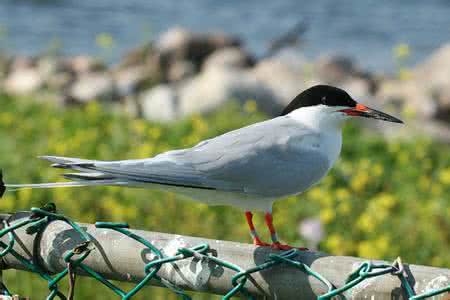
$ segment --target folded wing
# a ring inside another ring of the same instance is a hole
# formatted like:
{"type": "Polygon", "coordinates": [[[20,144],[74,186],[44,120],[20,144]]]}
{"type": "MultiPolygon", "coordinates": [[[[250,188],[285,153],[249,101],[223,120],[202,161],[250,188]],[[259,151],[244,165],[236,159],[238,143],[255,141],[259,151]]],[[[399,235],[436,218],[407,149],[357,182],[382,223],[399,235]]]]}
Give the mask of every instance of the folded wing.
{"type": "Polygon", "coordinates": [[[129,182],[147,183],[205,189],[240,192],[278,196],[283,195],[292,190],[292,194],[299,189],[299,184],[307,185],[318,174],[304,174],[310,170],[321,170],[325,171],[328,167],[328,162],[318,154],[298,147],[306,136],[314,138],[315,134],[306,129],[293,126],[289,119],[281,117],[242,128],[203,142],[189,149],[170,151],[148,159],[116,161],[109,162],[50,156],[42,157],[54,163],[55,167],[75,169],[80,172],[66,174],[67,178],[78,181],[101,180],[117,180],[129,182]]]}

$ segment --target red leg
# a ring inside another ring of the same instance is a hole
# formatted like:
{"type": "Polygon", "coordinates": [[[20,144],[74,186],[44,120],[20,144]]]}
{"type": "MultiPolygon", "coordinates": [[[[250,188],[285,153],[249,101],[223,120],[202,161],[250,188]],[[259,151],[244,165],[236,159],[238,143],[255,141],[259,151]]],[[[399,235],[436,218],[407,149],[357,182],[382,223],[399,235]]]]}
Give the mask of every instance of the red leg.
{"type": "Polygon", "coordinates": [[[299,248],[291,246],[286,244],[282,244],[279,242],[277,234],[275,228],[273,224],[273,218],[271,213],[266,211],[265,216],[265,221],[271,235],[271,238],[273,242],[271,246],[276,249],[281,250],[289,250],[295,248],[299,249],[300,250],[307,250],[307,248],[299,248]]]}
{"type": "Polygon", "coordinates": [[[246,211],[245,214],[248,225],[250,229],[250,233],[252,237],[253,241],[253,244],[259,246],[269,246],[271,245],[262,241],[261,240],[255,228],[252,220],[253,216],[253,215],[250,211],[246,211]]]}

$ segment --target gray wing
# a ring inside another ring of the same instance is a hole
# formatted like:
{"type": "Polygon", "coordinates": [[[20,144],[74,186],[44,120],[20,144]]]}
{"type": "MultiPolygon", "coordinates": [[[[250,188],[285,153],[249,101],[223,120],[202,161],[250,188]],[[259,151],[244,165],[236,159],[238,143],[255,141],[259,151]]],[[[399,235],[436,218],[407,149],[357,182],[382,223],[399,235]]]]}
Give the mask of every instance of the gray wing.
{"type": "Polygon", "coordinates": [[[278,196],[297,193],[310,185],[319,175],[311,171],[326,172],[329,166],[328,160],[323,157],[315,151],[298,146],[306,139],[318,139],[317,134],[285,117],[280,117],[245,127],[202,142],[191,148],[166,152],[153,158],[141,160],[130,160],[111,162],[94,162],[89,167],[84,161],[81,170],[98,171],[109,176],[135,181],[155,183],[189,187],[243,192],[257,194],[278,196]]]}

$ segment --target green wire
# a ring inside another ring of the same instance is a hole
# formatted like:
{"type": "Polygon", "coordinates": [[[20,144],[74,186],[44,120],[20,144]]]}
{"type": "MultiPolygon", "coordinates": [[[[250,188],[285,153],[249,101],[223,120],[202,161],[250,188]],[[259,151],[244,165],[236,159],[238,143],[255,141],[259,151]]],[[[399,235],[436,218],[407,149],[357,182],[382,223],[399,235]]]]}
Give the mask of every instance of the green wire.
{"type": "MultiPolygon", "coordinates": [[[[232,289],[223,296],[223,300],[228,300],[239,293],[248,299],[254,299],[245,286],[251,274],[272,268],[277,265],[286,264],[296,268],[306,274],[315,278],[327,287],[327,292],[317,297],[317,300],[329,300],[338,296],[345,300],[343,293],[370,278],[387,275],[393,275],[399,278],[407,296],[408,300],[420,300],[446,293],[450,293],[450,286],[432,290],[416,295],[413,288],[404,274],[400,259],[395,262],[399,265],[375,264],[369,261],[362,262],[357,269],[348,276],[343,286],[335,288],[331,282],[305,264],[295,259],[301,253],[295,249],[269,255],[267,261],[247,270],[210,254],[209,244],[202,244],[189,248],[181,248],[172,256],[165,256],[162,251],[142,237],[129,230],[129,226],[125,223],[99,222],[95,224],[96,228],[110,229],[120,233],[140,243],[150,250],[155,256],[153,260],[144,266],[145,277],[135,285],[130,291],[126,292],[121,289],[103,276],[86,265],[82,263],[94,249],[89,248],[92,237],[76,223],[63,215],[57,213],[54,204],[48,204],[41,208],[32,208],[30,216],[11,225],[7,221],[3,221],[3,227],[0,231],[0,239],[7,235],[8,239],[7,243],[0,240],[0,259],[8,254],[12,255],[26,268],[32,272],[37,274],[46,281],[50,292],[46,300],[51,300],[57,297],[61,299],[67,299],[58,289],[58,283],[69,274],[69,266],[74,270],[78,268],[110,289],[124,300],[129,300],[143,288],[150,280],[155,280],[185,300],[191,299],[187,293],[169,281],[158,276],[158,272],[164,264],[171,263],[193,257],[210,260],[218,265],[236,272],[232,279],[232,289]],[[64,256],[67,267],[53,277],[31,259],[25,258],[14,250],[15,240],[14,230],[25,226],[27,234],[34,234],[43,229],[46,225],[55,220],[59,220],[65,222],[81,236],[84,242],[68,252],[64,256]]],[[[10,293],[3,284],[5,294],[10,296],[10,293]]]]}

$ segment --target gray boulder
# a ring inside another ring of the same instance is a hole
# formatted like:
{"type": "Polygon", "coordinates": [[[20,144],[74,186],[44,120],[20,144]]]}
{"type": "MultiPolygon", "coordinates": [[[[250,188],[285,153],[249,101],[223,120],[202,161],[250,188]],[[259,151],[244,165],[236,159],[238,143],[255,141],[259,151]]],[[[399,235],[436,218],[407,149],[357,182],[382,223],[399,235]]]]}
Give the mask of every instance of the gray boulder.
{"type": "Polygon", "coordinates": [[[221,49],[214,52],[208,56],[203,64],[202,69],[207,69],[213,67],[243,68],[247,68],[254,65],[254,59],[245,51],[239,47],[229,47],[221,49]]]}
{"type": "Polygon", "coordinates": [[[143,66],[132,66],[134,67],[129,67],[117,70],[113,75],[114,80],[116,85],[118,95],[121,97],[125,97],[136,94],[148,79],[152,76],[148,74],[147,69],[143,66]]]}
{"type": "Polygon", "coordinates": [[[275,94],[274,100],[278,102],[278,106],[283,107],[287,105],[299,92],[306,88],[309,79],[307,76],[305,69],[305,63],[302,57],[298,56],[291,56],[285,57],[281,56],[277,56],[261,60],[251,71],[251,76],[260,81],[262,85],[269,89],[274,96],[275,94]]]}
{"type": "Polygon", "coordinates": [[[37,68],[32,67],[28,68],[20,68],[12,71],[3,82],[3,88],[5,92],[18,95],[29,94],[38,90],[43,86],[44,82],[44,78],[38,70],[37,68]]]}
{"type": "Polygon", "coordinates": [[[177,94],[174,88],[167,84],[160,84],[145,92],[140,96],[139,100],[140,110],[144,119],[161,122],[166,122],[175,121],[179,117],[177,101],[177,94]]]}
{"type": "Polygon", "coordinates": [[[218,67],[213,67],[206,70],[194,77],[183,81],[177,84],[162,84],[155,87],[144,93],[140,99],[143,115],[146,119],[161,121],[171,121],[183,118],[196,113],[207,113],[216,110],[229,101],[236,101],[240,103],[244,103],[249,100],[256,101],[258,108],[267,113],[272,115],[276,115],[281,111],[282,107],[276,99],[276,96],[262,82],[256,79],[249,71],[218,67]]]}
{"type": "Polygon", "coordinates": [[[393,105],[397,107],[402,111],[406,111],[417,118],[424,120],[436,118],[450,122],[449,99],[448,94],[450,90],[450,43],[440,48],[425,61],[410,71],[411,75],[409,79],[404,80],[394,79],[386,80],[381,84],[379,92],[377,94],[377,98],[384,103],[393,105]]]}
{"type": "Polygon", "coordinates": [[[83,55],[78,55],[80,56],[76,56],[68,58],[64,61],[65,66],[69,71],[79,75],[87,73],[98,72],[106,70],[106,66],[101,62],[99,60],[92,57],[83,55]]]}
{"type": "Polygon", "coordinates": [[[167,81],[172,82],[178,82],[188,78],[194,76],[196,72],[196,68],[194,64],[192,62],[185,60],[179,60],[172,63],[167,71],[166,77],[167,81]]]}
{"type": "Polygon", "coordinates": [[[163,34],[161,36],[156,43],[156,47],[160,53],[160,57],[162,68],[163,70],[165,66],[170,66],[175,61],[189,61],[193,63],[198,71],[208,55],[219,49],[227,47],[239,46],[241,44],[239,39],[236,38],[223,33],[195,33],[179,27],[175,27],[163,34]]]}
{"type": "Polygon", "coordinates": [[[228,101],[233,100],[243,103],[249,100],[255,100],[259,109],[271,115],[277,114],[282,109],[272,91],[264,85],[265,84],[256,78],[248,71],[223,68],[209,68],[195,77],[180,86],[179,95],[179,111],[182,116],[189,115],[195,113],[204,113],[212,111],[216,109],[228,101]]]}
{"type": "Polygon", "coordinates": [[[116,93],[114,82],[112,78],[108,73],[100,72],[94,73],[88,73],[81,76],[75,81],[69,89],[68,94],[70,101],[78,103],[83,103],[95,100],[112,101],[116,93]]]}
{"type": "Polygon", "coordinates": [[[321,82],[329,84],[338,84],[349,79],[349,78],[358,74],[359,72],[354,63],[352,59],[342,56],[323,56],[325,57],[320,57],[314,65],[316,75],[320,80],[321,82]]]}

